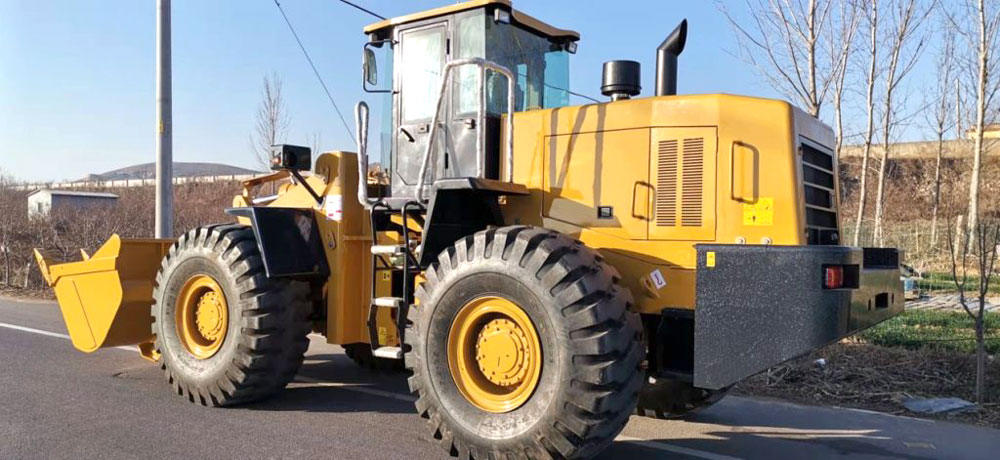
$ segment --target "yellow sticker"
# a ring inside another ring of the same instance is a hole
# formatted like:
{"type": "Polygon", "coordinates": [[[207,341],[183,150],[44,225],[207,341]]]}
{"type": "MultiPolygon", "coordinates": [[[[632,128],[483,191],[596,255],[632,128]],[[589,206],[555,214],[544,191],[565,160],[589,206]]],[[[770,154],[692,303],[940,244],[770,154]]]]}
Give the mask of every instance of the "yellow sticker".
{"type": "Polygon", "coordinates": [[[716,255],[714,251],[710,251],[706,253],[706,266],[710,268],[714,268],[716,265],[716,255]]]}
{"type": "Polygon", "coordinates": [[[754,203],[747,203],[743,205],[743,225],[748,226],[771,226],[773,223],[773,197],[761,197],[754,203]]]}

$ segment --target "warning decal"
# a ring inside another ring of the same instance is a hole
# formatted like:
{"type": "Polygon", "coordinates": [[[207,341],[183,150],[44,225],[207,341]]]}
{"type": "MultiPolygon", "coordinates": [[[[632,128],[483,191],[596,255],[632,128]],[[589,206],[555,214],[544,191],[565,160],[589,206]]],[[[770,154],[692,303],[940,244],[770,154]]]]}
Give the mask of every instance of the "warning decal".
{"type": "Polygon", "coordinates": [[[341,221],[343,217],[343,200],[342,195],[326,195],[323,206],[324,212],[328,220],[337,221],[341,221]]]}
{"type": "Polygon", "coordinates": [[[771,226],[773,223],[773,197],[761,197],[754,203],[747,203],[743,205],[743,225],[748,226],[771,226]]]}

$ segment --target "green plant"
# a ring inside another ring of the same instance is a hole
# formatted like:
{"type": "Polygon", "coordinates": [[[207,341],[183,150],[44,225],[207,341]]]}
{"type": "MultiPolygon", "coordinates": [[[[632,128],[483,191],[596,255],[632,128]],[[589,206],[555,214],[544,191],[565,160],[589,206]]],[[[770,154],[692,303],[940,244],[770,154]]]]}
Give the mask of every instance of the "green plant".
{"type": "MultiPolygon", "coordinates": [[[[909,310],[860,334],[859,338],[865,342],[878,345],[913,349],[928,348],[965,353],[975,353],[975,321],[963,312],[951,312],[916,310],[909,310]]],[[[986,349],[988,353],[1000,353],[1000,333],[994,333],[986,337],[986,349]]],[[[990,314],[985,315],[986,331],[1000,331],[1000,314],[990,314]]]]}

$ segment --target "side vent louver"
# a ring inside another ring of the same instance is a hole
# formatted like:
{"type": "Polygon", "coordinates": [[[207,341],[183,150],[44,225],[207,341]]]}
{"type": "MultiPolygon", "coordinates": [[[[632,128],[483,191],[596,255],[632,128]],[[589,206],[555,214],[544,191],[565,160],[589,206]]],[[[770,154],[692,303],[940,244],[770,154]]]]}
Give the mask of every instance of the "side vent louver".
{"type": "Polygon", "coordinates": [[[658,143],[658,152],[655,213],[656,225],[662,227],[674,227],[678,225],[685,227],[700,227],[703,223],[702,219],[704,168],[704,138],[689,138],[682,140],[683,151],[679,152],[679,140],[663,140],[658,143]],[[680,185],[680,221],[678,224],[678,186],[680,185]]]}
{"type": "Polygon", "coordinates": [[[682,223],[686,227],[700,227],[702,223],[702,201],[704,154],[704,140],[700,138],[684,140],[683,163],[682,223]]]}
{"type": "Polygon", "coordinates": [[[666,226],[671,227],[676,226],[677,206],[676,202],[677,190],[678,155],[678,142],[674,140],[666,140],[658,143],[658,160],[656,194],[656,222],[658,226],[666,226]]]}

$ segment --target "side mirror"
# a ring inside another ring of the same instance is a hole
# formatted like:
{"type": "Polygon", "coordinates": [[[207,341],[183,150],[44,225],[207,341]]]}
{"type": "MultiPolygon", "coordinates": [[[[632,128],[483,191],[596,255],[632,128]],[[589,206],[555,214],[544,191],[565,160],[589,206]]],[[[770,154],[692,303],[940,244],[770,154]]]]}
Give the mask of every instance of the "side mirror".
{"type": "Polygon", "coordinates": [[[271,158],[270,165],[272,170],[278,171],[282,170],[297,171],[308,171],[311,167],[311,149],[307,147],[282,144],[280,145],[275,145],[271,147],[271,158]]]}
{"type": "Polygon", "coordinates": [[[371,48],[365,48],[364,51],[363,72],[365,81],[368,85],[376,86],[378,82],[377,74],[378,72],[375,54],[371,48]]]}
{"type": "Polygon", "coordinates": [[[362,69],[363,91],[370,93],[392,93],[393,67],[393,49],[394,41],[388,40],[369,42],[364,45],[363,52],[362,69]],[[379,68],[380,60],[382,69],[379,68]]]}

